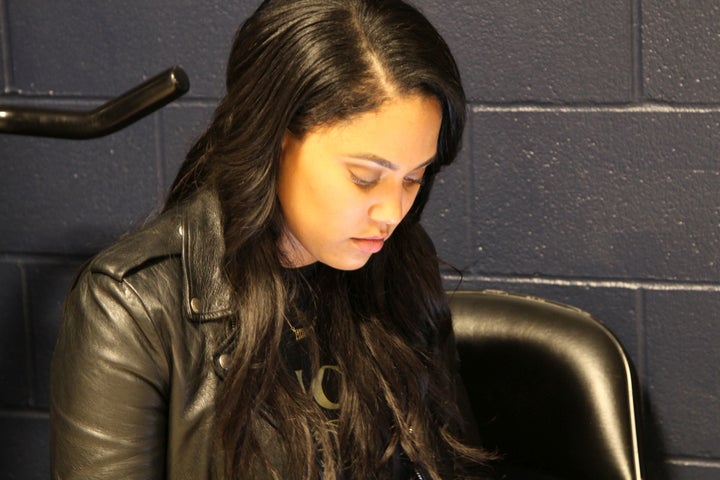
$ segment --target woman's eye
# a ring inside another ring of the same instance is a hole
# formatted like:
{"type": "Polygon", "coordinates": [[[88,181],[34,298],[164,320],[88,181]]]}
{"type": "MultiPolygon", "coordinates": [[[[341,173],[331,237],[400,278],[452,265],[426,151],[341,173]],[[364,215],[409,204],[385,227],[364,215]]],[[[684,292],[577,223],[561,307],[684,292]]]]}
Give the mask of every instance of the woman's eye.
{"type": "Polygon", "coordinates": [[[377,184],[378,179],[371,179],[359,176],[350,170],[350,177],[352,182],[359,186],[363,188],[368,188],[372,187],[377,184]]]}
{"type": "Polygon", "coordinates": [[[406,177],[404,180],[405,184],[410,187],[415,186],[421,186],[423,183],[424,177],[415,178],[411,177],[406,177]]]}

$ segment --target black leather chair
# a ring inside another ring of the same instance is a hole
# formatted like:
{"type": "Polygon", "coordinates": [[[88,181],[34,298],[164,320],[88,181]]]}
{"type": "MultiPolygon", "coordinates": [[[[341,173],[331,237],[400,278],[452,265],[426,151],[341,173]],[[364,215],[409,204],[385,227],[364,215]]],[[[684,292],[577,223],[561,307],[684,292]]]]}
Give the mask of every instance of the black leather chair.
{"type": "Polygon", "coordinates": [[[636,387],[632,367],[616,338],[599,322],[581,310],[533,297],[490,290],[484,291],[459,291],[450,294],[454,326],[461,362],[461,371],[480,436],[485,446],[496,449],[503,456],[503,463],[547,474],[553,478],[573,480],[637,480],[643,478],[638,432],[636,387]]]}

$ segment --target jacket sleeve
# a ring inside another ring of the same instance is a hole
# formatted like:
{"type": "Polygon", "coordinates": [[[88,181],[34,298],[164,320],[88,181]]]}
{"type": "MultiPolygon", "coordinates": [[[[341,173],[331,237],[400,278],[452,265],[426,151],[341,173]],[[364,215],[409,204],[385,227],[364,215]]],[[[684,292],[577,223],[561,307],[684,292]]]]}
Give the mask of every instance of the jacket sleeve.
{"type": "Polygon", "coordinates": [[[50,441],[52,478],[56,480],[93,479],[152,480],[165,478],[166,437],[167,421],[168,361],[162,347],[161,338],[139,296],[127,282],[99,273],[82,273],[66,300],[51,368],[50,441]]]}

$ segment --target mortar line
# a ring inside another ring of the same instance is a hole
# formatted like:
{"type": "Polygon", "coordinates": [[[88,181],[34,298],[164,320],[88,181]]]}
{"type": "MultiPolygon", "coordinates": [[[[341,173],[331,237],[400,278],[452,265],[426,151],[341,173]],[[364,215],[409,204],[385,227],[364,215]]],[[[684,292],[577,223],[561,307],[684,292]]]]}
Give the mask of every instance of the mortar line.
{"type": "Polygon", "coordinates": [[[43,420],[47,420],[49,417],[49,412],[45,409],[14,409],[4,408],[0,410],[0,417],[7,418],[37,419],[43,420]]]}
{"type": "Polygon", "coordinates": [[[642,28],[642,2],[639,0],[633,0],[631,3],[631,15],[632,69],[632,92],[634,101],[639,102],[644,98],[644,79],[643,56],[642,39],[643,35],[642,28]]]}
{"type": "Polygon", "coordinates": [[[0,262],[15,263],[21,263],[26,265],[39,264],[73,264],[85,262],[94,255],[93,253],[81,254],[63,254],[34,252],[26,253],[4,253],[0,254],[0,262]]]}
{"type": "Polygon", "coordinates": [[[646,327],[647,318],[645,304],[646,306],[645,289],[637,289],[635,292],[635,310],[634,314],[636,338],[637,367],[638,395],[640,402],[639,408],[642,413],[642,418],[645,419],[646,401],[647,391],[649,387],[646,383],[649,378],[650,371],[647,362],[647,340],[646,336],[647,332],[646,327]]]}
{"type": "Polygon", "coordinates": [[[24,329],[25,357],[25,367],[24,371],[26,380],[26,395],[27,405],[32,406],[36,406],[35,389],[35,367],[34,354],[35,352],[33,339],[34,335],[30,312],[30,304],[28,278],[26,266],[21,263],[23,262],[18,262],[17,265],[20,272],[22,313],[22,318],[24,329]]]}
{"type": "Polygon", "coordinates": [[[465,206],[465,213],[467,221],[465,223],[465,245],[472,253],[475,248],[473,244],[477,229],[475,215],[473,215],[473,209],[476,187],[476,170],[474,166],[475,151],[474,132],[475,119],[473,114],[469,112],[467,124],[465,128],[465,141],[469,151],[468,156],[467,176],[465,206]]]}
{"type": "MultiPolygon", "coordinates": [[[[635,280],[597,279],[569,278],[508,276],[496,275],[464,275],[463,283],[475,281],[494,283],[523,284],[588,287],[607,288],[642,289],[656,291],[688,291],[711,292],[720,292],[720,284],[684,282],[680,281],[675,282],[648,280],[641,281],[635,280]]],[[[450,281],[457,281],[459,276],[448,274],[444,277],[450,281]]]]}
{"type": "Polygon", "coordinates": [[[688,457],[667,457],[666,459],[667,463],[678,465],[688,466],[703,467],[708,467],[716,469],[720,467],[720,459],[700,459],[688,457]]]}
{"type": "Polygon", "coordinates": [[[2,46],[3,78],[3,92],[6,94],[11,92],[12,84],[14,80],[13,76],[11,54],[11,42],[9,28],[9,8],[6,0],[0,0],[0,31],[2,35],[0,39],[2,46]]]}
{"type": "MultiPolygon", "coordinates": [[[[507,104],[479,103],[468,105],[470,113],[720,113],[720,105],[708,104],[680,105],[656,102],[642,102],[630,104],[556,104],[508,103],[507,104]]],[[[51,96],[28,93],[23,93],[21,101],[27,101],[32,100],[40,102],[37,106],[50,105],[75,105],[80,106],[100,104],[112,99],[114,95],[100,96],[72,96],[55,94],[51,96]]],[[[162,108],[194,107],[211,108],[217,105],[217,100],[200,98],[182,99],[176,100],[162,108]]],[[[14,101],[20,99],[14,95],[5,97],[9,105],[14,101]]],[[[5,68],[6,76],[10,72],[5,68]]],[[[118,95],[125,92],[117,92],[118,95]]]]}
{"type": "Polygon", "coordinates": [[[508,104],[509,105],[477,104],[471,107],[473,113],[720,113],[720,105],[709,105],[681,106],[658,103],[646,102],[637,104],[625,105],[553,105],[508,104]]]}

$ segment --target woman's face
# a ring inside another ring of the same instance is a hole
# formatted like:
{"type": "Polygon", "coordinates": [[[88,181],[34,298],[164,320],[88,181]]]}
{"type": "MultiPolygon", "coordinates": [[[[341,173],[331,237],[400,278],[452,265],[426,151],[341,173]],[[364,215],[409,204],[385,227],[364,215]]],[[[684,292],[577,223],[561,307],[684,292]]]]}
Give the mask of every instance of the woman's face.
{"type": "Polygon", "coordinates": [[[373,253],[378,252],[411,207],[417,195],[427,165],[435,159],[442,114],[438,100],[433,96],[407,95],[384,102],[379,109],[356,116],[349,120],[311,130],[300,139],[289,133],[285,135],[279,175],[278,194],[286,224],[280,246],[293,267],[298,267],[318,261],[340,270],[353,270],[362,267],[373,253]]]}

